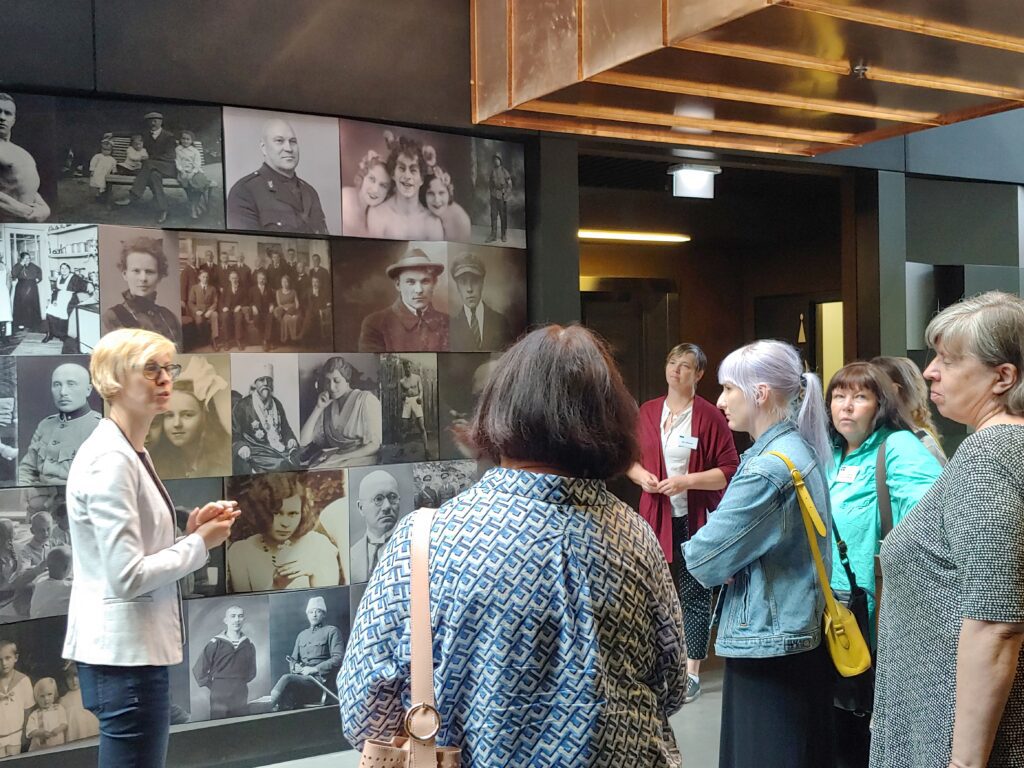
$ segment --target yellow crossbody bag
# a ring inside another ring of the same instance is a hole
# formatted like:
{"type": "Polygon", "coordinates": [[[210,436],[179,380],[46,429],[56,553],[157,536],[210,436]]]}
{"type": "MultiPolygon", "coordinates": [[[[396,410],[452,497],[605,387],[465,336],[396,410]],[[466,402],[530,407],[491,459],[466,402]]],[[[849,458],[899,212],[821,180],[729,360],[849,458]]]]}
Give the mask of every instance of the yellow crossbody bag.
{"type": "Polygon", "coordinates": [[[871,667],[871,657],[870,650],[853,613],[845,606],[836,601],[831,589],[815,532],[820,536],[826,536],[826,529],[800,472],[786,455],[776,451],[768,452],[781,459],[787,466],[792,476],[800,507],[808,541],[818,573],[825,600],[825,611],[823,619],[824,638],[836,669],[844,677],[852,677],[863,673],[871,667]]]}

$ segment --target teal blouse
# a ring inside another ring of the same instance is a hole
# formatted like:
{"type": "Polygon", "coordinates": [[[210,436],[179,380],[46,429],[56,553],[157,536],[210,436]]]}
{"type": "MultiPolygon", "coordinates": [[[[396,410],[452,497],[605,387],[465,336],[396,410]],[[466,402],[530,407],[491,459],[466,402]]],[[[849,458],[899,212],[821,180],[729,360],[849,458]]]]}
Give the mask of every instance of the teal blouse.
{"type": "MultiPolygon", "coordinates": [[[[847,544],[850,563],[858,584],[867,592],[873,645],[876,609],[874,559],[879,550],[881,530],[875,476],[877,451],[884,440],[887,485],[890,493],[894,527],[917,504],[941,473],[941,465],[911,431],[878,429],[859,447],[844,457],[840,448],[834,449],[832,465],[827,473],[834,521],[839,532],[847,544]]],[[[850,585],[845,570],[841,567],[835,539],[831,537],[833,552],[831,583],[834,590],[849,591],[850,585]]]]}

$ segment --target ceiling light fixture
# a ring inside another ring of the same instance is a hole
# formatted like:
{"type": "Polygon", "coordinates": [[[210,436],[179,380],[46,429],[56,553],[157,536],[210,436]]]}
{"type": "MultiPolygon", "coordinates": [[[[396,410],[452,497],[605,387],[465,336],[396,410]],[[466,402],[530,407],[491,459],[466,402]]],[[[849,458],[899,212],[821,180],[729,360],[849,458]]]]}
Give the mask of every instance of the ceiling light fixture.
{"type": "Polygon", "coordinates": [[[685,243],[691,240],[689,235],[677,233],[665,233],[634,231],[588,229],[580,229],[577,237],[581,240],[659,244],[672,244],[685,243]]]}
{"type": "Polygon", "coordinates": [[[680,197],[714,199],[714,182],[715,176],[721,173],[721,168],[717,166],[683,163],[671,167],[668,172],[673,178],[673,196],[680,197]]]}

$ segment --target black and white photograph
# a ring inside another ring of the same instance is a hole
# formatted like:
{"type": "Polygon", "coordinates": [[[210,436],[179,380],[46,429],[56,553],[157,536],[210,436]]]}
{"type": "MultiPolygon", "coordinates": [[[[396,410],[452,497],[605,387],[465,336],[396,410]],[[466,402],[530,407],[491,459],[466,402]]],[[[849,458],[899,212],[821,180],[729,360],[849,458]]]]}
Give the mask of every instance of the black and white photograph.
{"type": "Polygon", "coordinates": [[[473,164],[473,198],[470,206],[473,234],[472,242],[520,248],[526,248],[526,215],[525,192],[526,186],[524,152],[521,144],[485,138],[475,137],[471,139],[473,164]]]}
{"type": "Polygon", "coordinates": [[[222,110],[226,150],[227,226],[232,229],[313,235],[342,234],[338,126],[335,118],[227,107],[222,110]]]}
{"type": "Polygon", "coordinates": [[[175,228],[222,228],[224,224],[224,188],[220,109],[215,107],[167,103],[68,98],[60,100],[57,122],[57,145],[64,154],[59,184],[57,220],[175,228]]]}
{"type": "Polygon", "coordinates": [[[100,228],[99,245],[100,255],[101,334],[120,328],[139,328],[159,333],[174,342],[180,351],[182,340],[177,237],[174,233],[150,229],[106,226],[100,228]]]}
{"type": "Polygon", "coordinates": [[[345,241],[335,248],[333,254],[335,310],[335,349],[343,351],[377,352],[436,352],[449,350],[449,309],[447,247],[446,243],[408,242],[345,241]]]}
{"type": "Polygon", "coordinates": [[[370,354],[299,354],[300,407],[300,424],[299,441],[302,448],[303,466],[313,469],[329,469],[377,464],[382,443],[382,408],[380,398],[379,356],[370,354]]]}
{"type": "Polygon", "coordinates": [[[183,648],[183,662],[168,667],[168,678],[170,698],[170,722],[172,726],[191,722],[191,684],[192,676],[189,661],[189,645],[187,633],[188,621],[188,607],[191,601],[183,604],[184,613],[183,618],[186,628],[186,638],[183,648]]]}
{"type": "Polygon", "coordinates": [[[20,454],[18,484],[26,487],[65,484],[71,464],[80,446],[92,432],[102,417],[103,409],[102,399],[92,386],[88,369],[89,359],[86,355],[41,356],[17,358],[18,406],[18,441],[20,454]]]}
{"type": "Polygon", "coordinates": [[[184,345],[186,351],[251,350],[276,351],[318,351],[331,349],[333,340],[333,303],[328,240],[320,240],[237,235],[180,233],[178,240],[184,345]]]}
{"type": "Polygon", "coordinates": [[[6,692],[0,699],[0,737],[0,758],[50,749],[98,735],[98,721],[83,705],[76,664],[62,659],[62,650],[67,621],[64,615],[0,627],[0,688],[6,692]]]}
{"type": "Polygon", "coordinates": [[[434,460],[438,458],[438,416],[437,355],[433,353],[391,353],[380,356],[380,384],[384,427],[380,463],[387,464],[434,460]]]}
{"type": "Polygon", "coordinates": [[[301,468],[301,449],[298,438],[299,422],[299,384],[297,355],[284,353],[270,356],[258,354],[231,354],[232,404],[232,474],[239,475],[294,471],[301,468]]]}
{"type": "Polygon", "coordinates": [[[72,575],[71,542],[63,486],[31,488],[13,488],[0,490],[0,624],[67,614],[70,597],[72,575]]]}
{"type": "Polygon", "coordinates": [[[448,245],[450,313],[449,349],[454,352],[502,351],[513,343],[526,327],[527,317],[526,289],[527,285],[527,260],[525,251],[508,248],[448,245]]]}
{"type": "Polygon", "coordinates": [[[351,620],[353,624],[358,613],[360,604],[367,588],[367,582],[353,583],[349,588],[349,604],[351,620]]]}
{"type": "Polygon", "coordinates": [[[273,684],[270,666],[270,608],[268,596],[229,596],[188,602],[188,662],[191,673],[190,719],[194,722],[244,716],[267,711],[266,702],[273,684]]]}
{"type": "MultiPolygon", "coordinates": [[[[176,519],[176,531],[179,536],[184,535],[189,515],[196,507],[200,508],[208,502],[224,499],[224,486],[223,477],[176,480],[168,480],[164,482],[174,506],[176,519]]],[[[208,560],[203,566],[179,581],[182,597],[187,599],[225,595],[227,578],[224,547],[220,546],[210,550],[208,560]]]]}
{"type": "Polygon", "coordinates": [[[59,106],[65,100],[52,97],[0,92],[0,223],[39,223],[52,220],[57,204],[57,182],[60,172],[60,151],[56,137],[56,123],[59,106]]]}
{"type": "Polygon", "coordinates": [[[75,354],[91,351],[100,336],[99,310],[98,231],[94,225],[64,224],[0,224],[0,355],[38,355],[75,354]]]}
{"type": "Polygon", "coordinates": [[[346,477],[341,471],[314,478],[306,473],[283,473],[229,478],[227,482],[228,497],[236,501],[245,512],[233,528],[227,546],[229,593],[338,586],[346,581],[338,545],[320,523],[320,514],[335,499],[345,495],[346,477]]]}
{"type": "Polygon", "coordinates": [[[438,356],[439,408],[439,433],[440,455],[442,459],[470,459],[475,457],[472,449],[457,437],[458,431],[466,428],[472,420],[478,399],[500,356],[496,354],[472,353],[452,353],[438,356]]]}
{"type": "Polygon", "coordinates": [[[339,121],[341,150],[343,235],[354,237],[366,237],[383,239],[472,242],[471,221],[467,209],[473,198],[471,139],[457,135],[343,119],[339,121]]]}
{"type": "Polygon", "coordinates": [[[412,463],[349,470],[348,477],[351,489],[350,512],[350,578],[352,583],[366,582],[376,566],[400,519],[414,510],[417,492],[412,463]]]}
{"type": "Polygon", "coordinates": [[[471,460],[454,460],[417,463],[413,467],[413,475],[417,490],[413,508],[426,507],[436,509],[470,487],[478,478],[476,462],[471,460]]]}
{"type": "Polygon", "coordinates": [[[18,421],[17,398],[17,369],[15,360],[8,357],[0,357],[0,488],[16,485],[18,476],[18,421]]]}
{"type": "Polygon", "coordinates": [[[270,711],[285,711],[311,707],[337,705],[336,677],[341,665],[350,630],[348,586],[325,589],[275,593],[270,596],[271,619],[270,624],[270,660],[272,677],[275,681],[270,696],[270,711]]]}
{"type": "Polygon", "coordinates": [[[182,366],[181,374],[173,383],[167,410],[153,421],[146,445],[161,479],[176,479],[225,476],[231,474],[231,417],[230,356],[225,354],[179,355],[175,361],[182,366]]]}

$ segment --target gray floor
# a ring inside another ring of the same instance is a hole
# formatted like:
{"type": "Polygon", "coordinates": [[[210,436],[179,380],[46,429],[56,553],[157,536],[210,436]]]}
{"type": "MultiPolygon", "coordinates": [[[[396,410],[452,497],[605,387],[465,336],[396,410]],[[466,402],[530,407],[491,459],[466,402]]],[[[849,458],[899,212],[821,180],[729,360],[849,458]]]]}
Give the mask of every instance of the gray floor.
{"type": "MultiPolygon", "coordinates": [[[[717,764],[720,727],[721,699],[721,669],[707,670],[701,676],[703,694],[698,700],[686,706],[670,720],[683,758],[683,764],[689,768],[714,768],[717,764]]],[[[264,768],[358,768],[358,754],[352,751],[270,765],[264,768]]]]}

